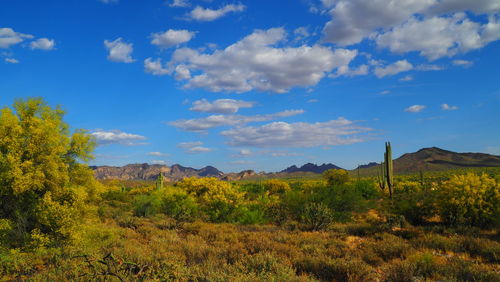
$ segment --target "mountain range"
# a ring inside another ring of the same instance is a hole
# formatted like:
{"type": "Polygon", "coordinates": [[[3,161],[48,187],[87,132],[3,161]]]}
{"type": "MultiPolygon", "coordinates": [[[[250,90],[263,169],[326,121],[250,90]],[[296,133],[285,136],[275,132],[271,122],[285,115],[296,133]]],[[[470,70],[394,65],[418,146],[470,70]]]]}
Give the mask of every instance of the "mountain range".
{"type": "MultiPolygon", "coordinates": [[[[342,169],[331,163],[319,165],[309,163],[299,166],[293,165],[279,172],[273,173],[257,173],[252,170],[247,170],[237,173],[224,173],[212,166],[208,166],[198,169],[183,166],[176,164],[169,166],[143,163],[145,164],[131,164],[120,167],[106,166],[92,166],[96,179],[144,180],[152,180],[156,178],[160,172],[170,181],[177,181],[186,177],[215,177],[226,180],[237,180],[255,177],[285,177],[290,175],[311,174],[319,174],[329,169],[342,169]]],[[[425,148],[413,153],[407,153],[394,160],[394,169],[395,173],[412,173],[422,171],[432,171],[453,169],[460,168],[483,167],[500,167],[500,156],[481,153],[458,153],[434,147],[430,148],[425,148]]],[[[376,174],[379,164],[374,161],[368,164],[357,166],[363,175],[367,175],[376,174]]]]}

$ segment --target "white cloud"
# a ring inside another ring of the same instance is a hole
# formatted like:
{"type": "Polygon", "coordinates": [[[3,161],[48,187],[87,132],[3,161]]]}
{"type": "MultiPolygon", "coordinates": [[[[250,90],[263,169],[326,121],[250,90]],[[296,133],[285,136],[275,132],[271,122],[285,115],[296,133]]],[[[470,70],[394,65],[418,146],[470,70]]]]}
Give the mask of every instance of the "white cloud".
{"type": "Polygon", "coordinates": [[[194,20],[201,21],[212,21],[217,19],[231,12],[240,12],[245,10],[247,7],[241,4],[236,5],[232,4],[229,4],[219,9],[215,9],[204,8],[200,6],[195,7],[188,15],[189,18],[194,20]]]}
{"type": "Polygon", "coordinates": [[[376,67],[374,71],[375,75],[379,78],[381,78],[387,76],[393,75],[413,69],[413,65],[406,60],[401,60],[389,65],[388,65],[384,67],[376,67]]]}
{"type": "Polygon", "coordinates": [[[160,57],[155,60],[153,60],[152,58],[148,58],[144,60],[144,66],[145,72],[150,73],[154,75],[167,75],[172,73],[172,72],[168,67],[164,68],[161,62],[161,61],[160,57]]]}
{"type": "Polygon", "coordinates": [[[174,7],[188,7],[192,4],[189,3],[189,0],[173,0],[171,4],[169,4],[169,6],[174,7]]]}
{"type": "Polygon", "coordinates": [[[324,40],[342,46],[346,46],[359,43],[364,39],[375,40],[378,46],[387,48],[393,52],[399,53],[416,52],[430,60],[434,60],[443,57],[450,57],[460,53],[465,53],[480,48],[493,41],[500,39],[500,23],[499,18],[500,4],[498,0],[388,0],[323,0],[323,5],[330,10],[331,19],[323,28],[324,40]],[[483,20],[475,18],[485,15],[489,17],[486,24],[482,24],[483,20]]]}
{"type": "Polygon", "coordinates": [[[404,110],[406,112],[416,113],[420,112],[427,107],[423,105],[413,105],[409,107],[404,110]]]}
{"type": "Polygon", "coordinates": [[[261,122],[286,117],[288,117],[301,114],[305,111],[301,110],[286,110],[278,113],[261,115],[248,116],[236,115],[211,115],[207,117],[203,118],[194,119],[186,120],[181,120],[170,122],[168,124],[175,127],[188,131],[202,132],[215,127],[228,126],[242,125],[253,122],[261,122]]]}
{"type": "Polygon", "coordinates": [[[477,14],[490,13],[500,12],[500,2],[496,0],[473,0],[475,1],[467,0],[441,0],[429,10],[429,13],[439,14],[443,14],[465,11],[471,11],[477,14]]]}
{"type": "Polygon", "coordinates": [[[286,39],[286,34],[283,28],[274,28],[267,30],[257,30],[236,43],[222,50],[216,50],[211,54],[199,52],[189,48],[182,48],[175,51],[172,58],[171,64],[181,64],[193,73],[199,73],[187,79],[186,88],[204,88],[214,92],[227,91],[242,93],[253,90],[270,91],[281,93],[287,92],[290,88],[299,86],[303,87],[314,86],[328,73],[335,69],[349,64],[357,54],[357,50],[337,49],[333,50],[320,45],[293,47],[273,47],[286,39]]]}
{"type": "Polygon", "coordinates": [[[249,150],[247,149],[242,149],[241,151],[240,149],[239,155],[244,156],[249,156],[253,153],[249,150]]]}
{"type": "Polygon", "coordinates": [[[203,145],[203,142],[197,141],[195,142],[183,142],[178,144],[177,147],[184,149],[184,152],[189,154],[193,154],[204,153],[213,151],[213,149],[201,146],[203,145]]]}
{"type": "Polygon", "coordinates": [[[166,165],[167,162],[164,160],[153,160],[152,159],[151,164],[162,165],[166,165]]]}
{"type": "Polygon", "coordinates": [[[335,74],[330,75],[330,77],[346,76],[350,77],[368,74],[369,70],[369,66],[365,64],[361,64],[358,68],[352,69],[347,65],[340,66],[335,74]]]}
{"type": "Polygon", "coordinates": [[[16,59],[14,58],[5,58],[4,60],[6,63],[17,64],[20,62],[16,59]]]}
{"type": "Polygon", "coordinates": [[[324,34],[324,40],[344,46],[358,43],[368,36],[374,31],[380,28],[388,28],[403,22],[409,18],[412,14],[423,11],[434,4],[435,0],[400,0],[396,1],[390,0],[341,0],[339,1],[322,1],[325,6],[334,8],[330,11],[332,18],[325,26],[323,30],[324,34]]]}
{"type": "Polygon", "coordinates": [[[412,81],[414,79],[412,75],[407,75],[399,79],[399,81],[407,82],[408,81],[412,81]]]}
{"type": "Polygon", "coordinates": [[[413,17],[403,24],[395,27],[391,31],[381,34],[376,37],[377,46],[388,48],[393,52],[400,53],[405,53],[415,51],[431,60],[435,60],[444,57],[451,57],[459,53],[464,53],[484,47],[487,43],[500,39],[500,24],[495,16],[490,17],[487,24],[482,25],[467,18],[466,13],[456,13],[455,15],[442,17],[436,16],[424,19],[413,17]]]}
{"type": "Polygon", "coordinates": [[[306,102],[309,103],[316,103],[320,101],[317,99],[310,99],[306,102]]]}
{"type": "Polygon", "coordinates": [[[443,67],[438,65],[430,64],[422,64],[415,67],[415,70],[422,71],[437,71],[442,70],[445,68],[443,67]]]}
{"type": "Polygon", "coordinates": [[[192,111],[212,113],[227,114],[233,114],[237,112],[241,108],[252,108],[256,102],[251,102],[247,101],[230,99],[220,99],[210,102],[206,99],[202,99],[193,102],[193,106],[189,109],[192,111]]]}
{"type": "Polygon", "coordinates": [[[170,29],[166,31],[158,33],[154,33],[151,35],[152,39],[151,43],[162,48],[170,48],[189,41],[194,37],[196,33],[191,31],[185,30],[176,30],[170,29]]]}
{"type": "Polygon", "coordinates": [[[391,93],[391,91],[389,90],[383,90],[385,91],[381,91],[380,94],[382,95],[386,95],[391,93]]]}
{"type": "Polygon", "coordinates": [[[306,38],[310,36],[310,35],[309,31],[307,27],[299,27],[294,30],[294,35],[296,36],[295,40],[301,40],[306,38]]]}
{"type": "Polygon", "coordinates": [[[166,157],[170,156],[170,154],[158,152],[148,152],[147,155],[150,156],[162,157],[166,157]]]}
{"type": "Polygon", "coordinates": [[[462,60],[456,59],[458,60],[454,60],[453,59],[452,64],[456,66],[461,66],[465,68],[469,67],[473,65],[473,62],[471,61],[466,60],[462,60]]]}
{"type": "Polygon", "coordinates": [[[442,104],[441,107],[442,110],[451,111],[460,109],[456,106],[452,106],[445,103],[446,104],[442,104]]]}
{"type": "Polygon", "coordinates": [[[123,132],[119,130],[111,130],[107,131],[103,130],[96,130],[90,134],[95,137],[97,142],[102,145],[115,144],[119,144],[128,146],[141,145],[145,144],[137,141],[146,140],[146,137],[139,135],[127,133],[123,132]]]}
{"type": "Polygon", "coordinates": [[[133,51],[133,47],[132,43],[127,43],[123,42],[122,38],[118,38],[117,40],[111,41],[106,40],[105,39],[104,44],[109,53],[107,58],[111,61],[116,62],[131,63],[135,61],[131,56],[131,55],[133,51]]]}
{"type": "Polygon", "coordinates": [[[9,48],[10,46],[18,44],[22,42],[26,39],[30,39],[34,37],[32,35],[16,32],[11,28],[0,28],[0,48],[9,48]]]}
{"type": "Polygon", "coordinates": [[[55,47],[55,41],[47,38],[40,38],[30,43],[30,47],[33,51],[35,49],[46,50],[53,50],[55,47]]]}
{"type": "Polygon", "coordinates": [[[243,160],[237,160],[229,162],[230,164],[237,165],[245,165],[254,164],[254,162],[253,161],[243,160]]]}
{"type": "Polygon", "coordinates": [[[329,146],[349,144],[365,141],[359,134],[373,130],[370,128],[362,127],[357,125],[353,122],[340,117],[338,119],[325,122],[308,123],[304,122],[291,123],[281,122],[275,122],[255,127],[251,126],[247,127],[240,127],[222,131],[221,134],[227,138],[229,146],[274,147],[306,147],[329,146]]]}
{"type": "Polygon", "coordinates": [[[117,0],[98,0],[101,2],[107,4],[116,3],[119,1],[117,0]]]}

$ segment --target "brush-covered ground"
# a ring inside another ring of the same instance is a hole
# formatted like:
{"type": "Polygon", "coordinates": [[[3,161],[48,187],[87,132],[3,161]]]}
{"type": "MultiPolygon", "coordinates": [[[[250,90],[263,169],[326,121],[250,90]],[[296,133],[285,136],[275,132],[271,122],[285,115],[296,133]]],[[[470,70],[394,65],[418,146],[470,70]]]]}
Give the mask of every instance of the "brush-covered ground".
{"type": "Polygon", "coordinates": [[[87,205],[87,212],[71,232],[71,236],[63,241],[40,235],[32,237],[30,243],[17,247],[10,246],[6,243],[0,249],[0,280],[61,281],[271,281],[500,281],[500,235],[498,231],[498,214],[499,184],[493,175],[471,173],[456,175],[445,173],[435,179],[422,179],[417,175],[398,180],[392,200],[378,185],[374,179],[350,179],[345,171],[333,171],[322,180],[308,180],[289,182],[277,179],[260,182],[229,183],[212,178],[190,178],[157,190],[154,183],[108,181],[104,183],[100,197],[87,205]]]}

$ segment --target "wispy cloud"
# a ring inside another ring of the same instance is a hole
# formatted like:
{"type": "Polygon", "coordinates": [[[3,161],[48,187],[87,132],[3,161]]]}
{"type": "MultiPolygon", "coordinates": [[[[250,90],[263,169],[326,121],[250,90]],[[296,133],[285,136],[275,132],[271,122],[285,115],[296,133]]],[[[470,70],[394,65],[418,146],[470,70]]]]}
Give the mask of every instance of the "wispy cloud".
{"type": "Polygon", "coordinates": [[[193,106],[190,109],[191,111],[213,113],[226,114],[233,114],[237,112],[241,108],[252,108],[255,104],[255,102],[251,102],[247,101],[231,99],[220,99],[210,102],[206,99],[202,99],[193,102],[193,106]]]}
{"type": "Polygon", "coordinates": [[[175,127],[188,131],[196,131],[201,132],[215,127],[226,126],[233,126],[238,125],[240,126],[248,123],[255,122],[269,121],[274,119],[288,117],[304,113],[304,110],[286,110],[278,113],[261,115],[248,116],[238,115],[211,115],[207,117],[203,118],[194,119],[186,120],[181,120],[170,122],[168,124],[175,127]]]}
{"type": "Polygon", "coordinates": [[[109,131],[101,130],[96,130],[92,132],[91,131],[91,135],[95,137],[99,145],[118,144],[127,146],[144,145],[146,144],[143,142],[138,142],[148,139],[145,137],[140,135],[128,133],[123,132],[119,130],[107,130],[109,131]]]}
{"type": "Polygon", "coordinates": [[[416,113],[420,112],[426,108],[426,106],[424,105],[413,105],[408,107],[403,111],[407,112],[416,113]]]}
{"type": "Polygon", "coordinates": [[[259,126],[240,127],[222,131],[221,134],[228,139],[228,145],[239,147],[245,146],[250,147],[306,147],[329,146],[349,144],[366,141],[360,134],[368,132],[373,129],[365,127],[354,124],[356,123],[339,117],[338,119],[325,122],[308,123],[306,122],[288,123],[284,122],[275,122],[259,126]]]}
{"type": "Polygon", "coordinates": [[[188,15],[188,18],[193,20],[200,21],[213,21],[224,16],[229,13],[234,12],[241,12],[245,10],[247,6],[240,4],[235,5],[233,4],[229,4],[217,9],[204,8],[200,6],[195,7],[188,15]]]}
{"type": "Polygon", "coordinates": [[[441,107],[442,110],[449,111],[457,110],[460,109],[456,106],[454,106],[444,103],[446,104],[442,104],[441,107]]]}
{"type": "Polygon", "coordinates": [[[205,153],[213,151],[213,149],[211,148],[203,147],[203,142],[199,141],[194,141],[196,142],[182,142],[177,145],[178,148],[184,149],[184,152],[190,154],[194,154],[205,153]]]}

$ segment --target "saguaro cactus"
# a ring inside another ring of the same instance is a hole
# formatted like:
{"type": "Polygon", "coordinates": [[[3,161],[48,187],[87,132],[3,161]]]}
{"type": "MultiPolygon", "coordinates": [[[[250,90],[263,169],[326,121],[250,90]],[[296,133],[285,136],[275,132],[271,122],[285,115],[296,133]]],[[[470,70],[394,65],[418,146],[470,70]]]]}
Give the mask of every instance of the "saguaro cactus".
{"type": "Polygon", "coordinates": [[[162,172],[160,172],[156,180],[156,188],[157,190],[161,190],[163,188],[164,178],[162,172]]]}
{"type": "Polygon", "coordinates": [[[393,186],[394,185],[393,178],[393,170],[392,151],[390,143],[391,142],[386,142],[385,145],[386,150],[385,151],[384,156],[385,176],[387,184],[389,191],[390,198],[392,198],[393,186]]]}

